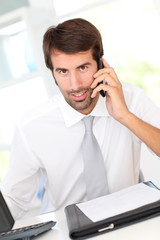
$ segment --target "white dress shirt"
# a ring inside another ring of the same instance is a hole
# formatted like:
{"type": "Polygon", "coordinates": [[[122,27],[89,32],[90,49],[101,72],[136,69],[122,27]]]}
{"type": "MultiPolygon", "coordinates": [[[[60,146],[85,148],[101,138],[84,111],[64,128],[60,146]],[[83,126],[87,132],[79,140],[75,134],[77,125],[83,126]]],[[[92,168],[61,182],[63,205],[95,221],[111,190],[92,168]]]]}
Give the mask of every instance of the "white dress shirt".
{"type": "MultiPolygon", "coordinates": [[[[40,177],[43,173],[43,178],[45,189],[41,212],[53,211],[63,207],[69,204],[81,202],[86,200],[86,189],[83,174],[82,144],[85,131],[82,119],[84,115],[75,110],[67,104],[62,95],[60,94],[55,96],[39,107],[25,116],[16,129],[11,152],[11,161],[9,171],[6,177],[1,185],[1,189],[15,219],[19,217],[28,210],[32,199],[36,196],[40,177]]],[[[141,140],[136,137],[132,132],[109,115],[105,103],[106,99],[100,96],[97,104],[90,115],[95,116],[93,126],[93,131],[101,148],[104,159],[108,180],[109,192],[111,193],[137,183],[139,174],[140,162],[141,140]]],[[[160,128],[160,109],[146,96],[142,90],[130,84],[123,83],[123,89],[126,102],[130,111],[140,118],[157,127],[160,128]]]]}

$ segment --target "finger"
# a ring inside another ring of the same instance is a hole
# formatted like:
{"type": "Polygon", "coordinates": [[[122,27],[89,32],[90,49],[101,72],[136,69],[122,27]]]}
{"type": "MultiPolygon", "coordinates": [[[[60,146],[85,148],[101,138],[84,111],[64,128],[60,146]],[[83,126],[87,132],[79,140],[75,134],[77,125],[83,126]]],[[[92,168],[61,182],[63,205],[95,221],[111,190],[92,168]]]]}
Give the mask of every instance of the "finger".
{"type": "Polygon", "coordinates": [[[95,88],[97,85],[103,81],[105,81],[105,83],[109,85],[114,86],[116,85],[116,83],[113,78],[112,76],[105,72],[105,73],[102,74],[96,78],[95,79],[92,84],[91,87],[91,88],[95,88]]]}
{"type": "MultiPolygon", "coordinates": [[[[109,64],[103,57],[101,58],[104,68],[102,69],[106,68],[104,69],[110,69],[111,72],[110,73],[115,79],[115,80],[119,81],[119,80],[115,71],[112,67],[111,68],[109,64]]],[[[98,70],[98,72],[99,72],[99,71],[98,70]]]]}
{"type": "Polygon", "coordinates": [[[106,73],[107,73],[113,77],[116,81],[119,81],[117,75],[112,67],[107,67],[109,68],[104,68],[97,71],[93,76],[95,78],[96,78],[100,75],[106,73]]]}
{"type": "Polygon", "coordinates": [[[101,60],[102,59],[103,66],[107,68],[111,66],[109,64],[102,56],[101,60]]]}
{"type": "Polygon", "coordinates": [[[101,84],[97,86],[93,91],[91,97],[94,98],[97,94],[98,93],[102,90],[106,91],[105,92],[109,91],[109,90],[111,87],[107,85],[101,84]]]}
{"type": "Polygon", "coordinates": [[[109,74],[113,77],[116,82],[120,82],[117,75],[115,71],[111,66],[110,69],[110,73],[109,74]]]}

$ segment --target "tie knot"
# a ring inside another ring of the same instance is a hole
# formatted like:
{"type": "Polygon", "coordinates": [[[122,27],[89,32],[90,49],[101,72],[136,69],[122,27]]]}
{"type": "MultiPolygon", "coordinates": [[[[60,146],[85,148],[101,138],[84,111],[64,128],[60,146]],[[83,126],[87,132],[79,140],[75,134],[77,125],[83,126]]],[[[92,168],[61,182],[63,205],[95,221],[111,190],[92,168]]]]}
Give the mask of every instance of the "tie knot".
{"type": "Polygon", "coordinates": [[[95,118],[93,116],[89,116],[84,118],[83,119],[86,131],[92,131],[93,119],[95,118]]]}

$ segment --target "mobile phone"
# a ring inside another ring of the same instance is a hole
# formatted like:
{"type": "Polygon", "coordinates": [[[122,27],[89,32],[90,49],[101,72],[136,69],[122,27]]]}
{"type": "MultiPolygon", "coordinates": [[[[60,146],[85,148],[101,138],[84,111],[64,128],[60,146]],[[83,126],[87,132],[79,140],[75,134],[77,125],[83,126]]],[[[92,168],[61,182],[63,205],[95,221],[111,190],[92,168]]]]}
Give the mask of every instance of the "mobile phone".
{"type": "MultiPolygon", "coordinates": [[[[103,64],[101,59],[99,58],[97,62],[98,70],[103,68],[103,64]]],[[[100,90],[100,93],[102,97],[105,97],[105,91],[104,90],[100,90]]],[[[102,82],[98,83],[98,85],[102,83],[103,84],[104,84],[103,80],[102,82]]]]}

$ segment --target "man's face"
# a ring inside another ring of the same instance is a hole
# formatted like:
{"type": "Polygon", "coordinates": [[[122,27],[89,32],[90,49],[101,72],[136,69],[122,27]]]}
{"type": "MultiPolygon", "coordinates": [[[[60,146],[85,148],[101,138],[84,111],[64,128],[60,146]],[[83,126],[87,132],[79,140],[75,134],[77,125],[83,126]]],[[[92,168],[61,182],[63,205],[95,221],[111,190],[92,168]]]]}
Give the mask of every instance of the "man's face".
{"type": "Polygon", "coordinates": [[[97,63],[93,58],[91,50],[80,52],[73,54],[67,54],[58,50],[54,50],[51,55],[51,59],[53,67],[53,75],[58,86],[60,90],[68,104],[76,110],[84,114],[89,114],[92,110],[96,104],[98,99],[98,93],[95,98],[91,98],[92,91],[93,91],[90,87],[94,79],[93,76],[97,69],[97,63]]]}

